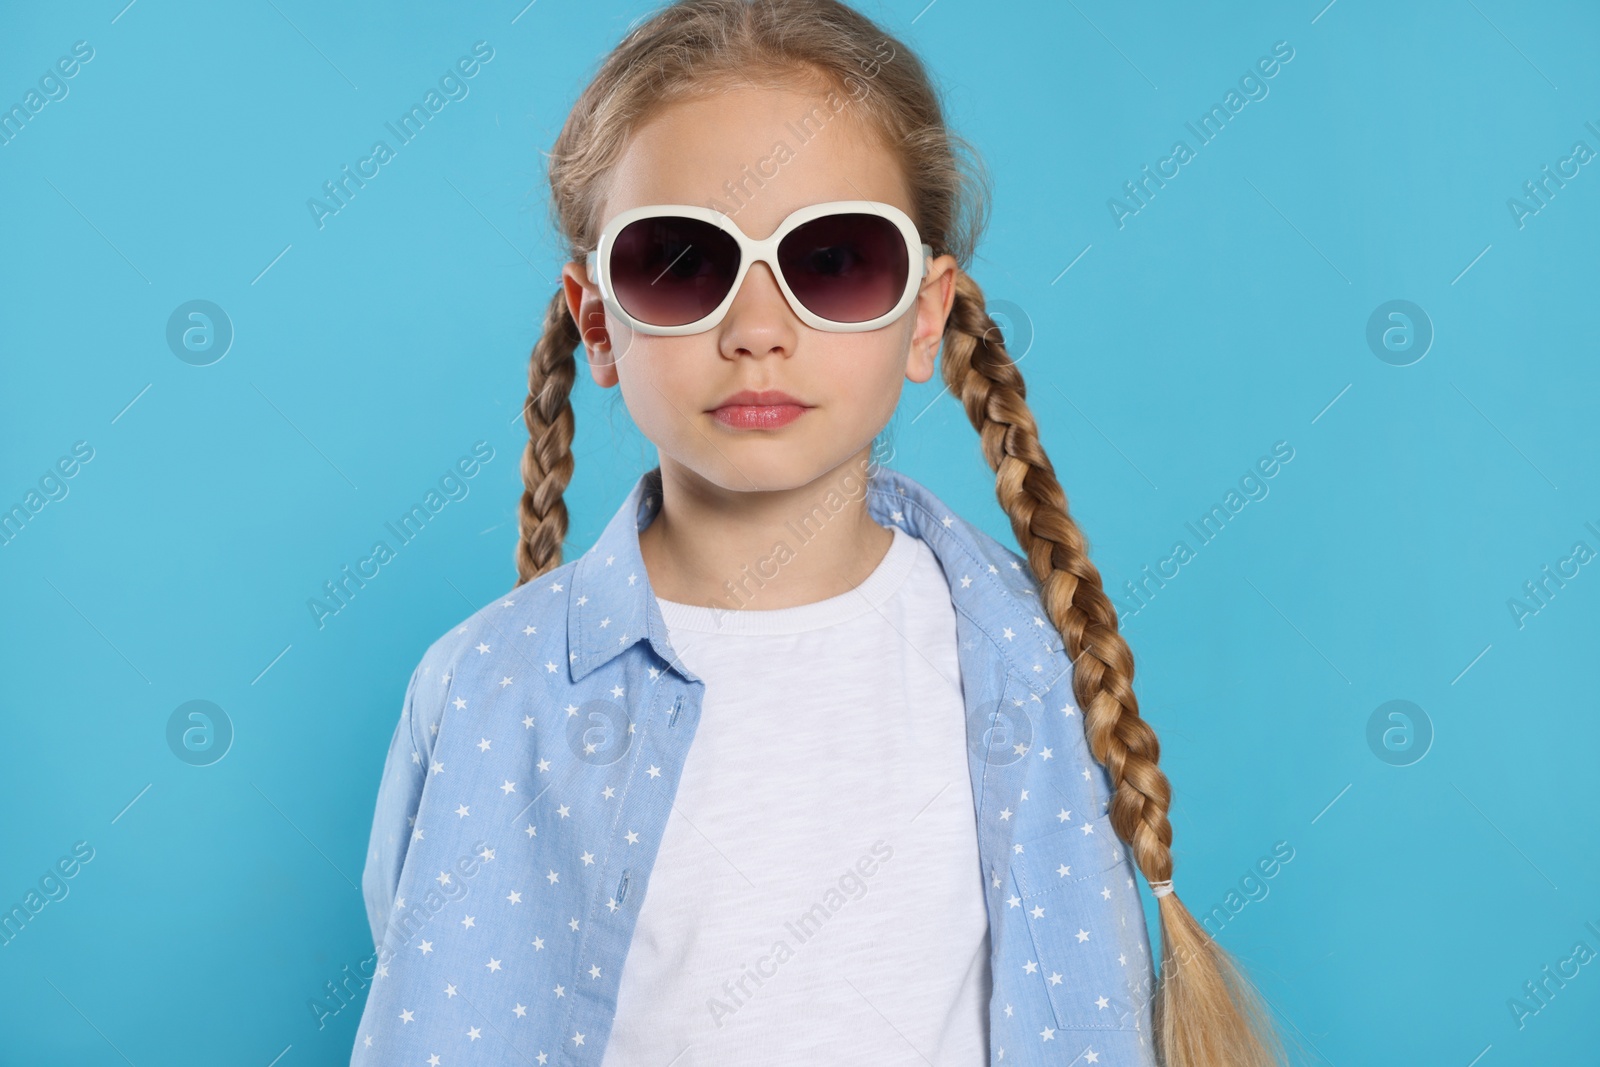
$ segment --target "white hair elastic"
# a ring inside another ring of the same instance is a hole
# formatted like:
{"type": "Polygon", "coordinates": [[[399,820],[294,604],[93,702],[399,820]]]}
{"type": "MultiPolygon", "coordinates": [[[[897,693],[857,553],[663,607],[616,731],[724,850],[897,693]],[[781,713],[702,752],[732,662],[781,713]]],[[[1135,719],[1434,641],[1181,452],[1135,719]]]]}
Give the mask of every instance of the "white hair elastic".
{"type": "Polygon", "coordinates": [[[1174,892],[1172,879],[1150,882],[1150,887],[1154,896],[1159,898],[1174,892]]]}

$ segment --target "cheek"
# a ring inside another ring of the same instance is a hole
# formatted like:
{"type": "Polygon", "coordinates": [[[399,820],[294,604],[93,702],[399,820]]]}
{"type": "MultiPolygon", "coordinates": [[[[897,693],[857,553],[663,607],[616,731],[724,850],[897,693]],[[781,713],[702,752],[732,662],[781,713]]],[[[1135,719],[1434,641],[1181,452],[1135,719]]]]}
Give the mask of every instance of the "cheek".
{"type": "Polygon", "coordinates": [[[902,388],[907,365],[906,353],[907,337],[898,329],[859,343],[844,345],[830,355],[828,362],[828,388],[840,412],[847,412],[866,429],[869,423],[875,425],[886,423],[895,410],[902,388]]]}
{"type": "Polygon", "coordinates": [[[670,343],[681,339],[659,338],[636,334],[632,344],[615,366],[624,402],[633,421],[654,442],[670,441],[692,431],[687,424],[686,417],[692,418],[703,406],[690,375],[681,372],[692,365],[692,352],[674,350],[684,346],[670,343]]]}

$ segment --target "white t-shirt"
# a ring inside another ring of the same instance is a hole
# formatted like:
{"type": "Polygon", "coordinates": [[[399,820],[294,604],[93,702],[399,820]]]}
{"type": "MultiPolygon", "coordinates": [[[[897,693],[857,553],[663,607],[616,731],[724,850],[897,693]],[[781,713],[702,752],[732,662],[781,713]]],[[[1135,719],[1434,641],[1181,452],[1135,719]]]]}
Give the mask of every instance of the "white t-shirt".
{"type": "Polygon", "coordinates": [[[701,715],[620,980],[618,1008],[602,1067],[684,1067],[932,1064],[936,1067],[978,1067],[988,1061],[989,938],[968,761],[954,611],[943,572],[933,552],[917,537],[891,526],[895,538],[885,558],[857,588],[833,598],[789,608],[722,611],[658,599],[674,650],[706,682],[701,715]]]}

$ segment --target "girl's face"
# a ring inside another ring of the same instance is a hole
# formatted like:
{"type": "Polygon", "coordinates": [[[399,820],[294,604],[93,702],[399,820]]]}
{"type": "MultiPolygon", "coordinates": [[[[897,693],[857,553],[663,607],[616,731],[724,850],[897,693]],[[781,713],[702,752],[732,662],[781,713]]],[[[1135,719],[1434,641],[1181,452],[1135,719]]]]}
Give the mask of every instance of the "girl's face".
{"type": "MultiPolygon", "coordinates": [[[[562,272],[567,304],[584,337],[592,377],[603,388],[620,383],[630,416],[660,451],[664,475],[687,476],[729,491],[784,490],[809,484],[854,460],[862,462],[896,407],[903,380],[929,381],[953,298],[956,260],[947,254],[936,258],[915,302],[902,318],[874,331],[836,333],[812,329],[796,318],[766,263],[752,264],[724,320],[710,331],[680,337],[644,334],[609,316],[582,263],[567,263],[562,272]],[[730,395],[745,390],[782,391],[808,407],[799,417],[779,427],[733,427],[712,414],[730,395]]],[[[788,214],[803,206],[829,201],[859,199],[887,202],[911,215],[913,207],[897,160],[858,126],[850,97],[835,95],[836,111],[825,92],[795,89],[745,88],[672,105],[635,132],[611,176],[600,211],[601,225],[627,208],[657,204],[709,205],[725,212],[752,240],[768,237],[788,214]]]]}

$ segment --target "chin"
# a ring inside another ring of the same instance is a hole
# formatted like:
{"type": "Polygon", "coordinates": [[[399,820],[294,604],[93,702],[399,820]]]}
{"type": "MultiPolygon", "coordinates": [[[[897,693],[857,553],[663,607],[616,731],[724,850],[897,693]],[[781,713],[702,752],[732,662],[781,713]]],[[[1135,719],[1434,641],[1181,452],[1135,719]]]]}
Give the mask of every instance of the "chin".
{"type": "Polygon", "coordinates": [[[691,461],[676,460],[704,481],[730,492],[779,492],[804,487],[827,475],[849,456],[833,457],[832,451],[819,448],[812,442],[792,442],[769,439],[765,441],[734,442],[730,445],[719,441],[716,450],[706,448],[698,451],[691,461]]]}

